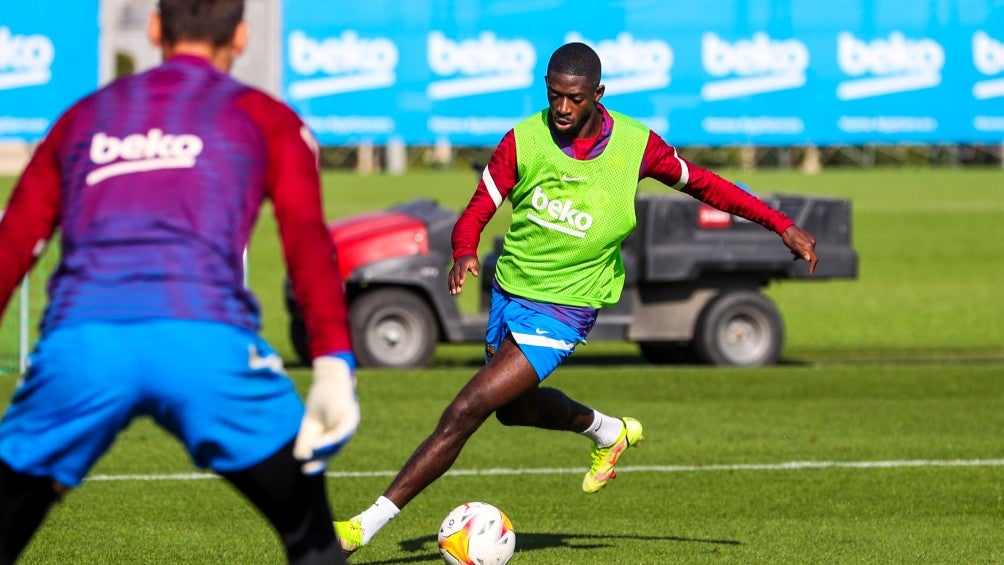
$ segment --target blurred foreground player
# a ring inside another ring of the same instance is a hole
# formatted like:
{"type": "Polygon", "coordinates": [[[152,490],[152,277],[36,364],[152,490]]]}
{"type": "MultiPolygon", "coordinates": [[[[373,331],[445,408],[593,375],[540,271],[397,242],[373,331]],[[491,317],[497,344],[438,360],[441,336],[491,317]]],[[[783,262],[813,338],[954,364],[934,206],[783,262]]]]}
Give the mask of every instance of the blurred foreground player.
{"type": "Polygon", "coordinates": [[[247,42],[243,0],[161,0],[150,22],[150,38],[163,49],[164,63],[148,72],[118,80],[81,100],[60,117],[36,151],[15,188],[0,226],[0,308],[56,230],[61,229],[62,258],[49,283],[49,301],[29,366],[0,425],[0,563],[14,563],[51,508],[69,488],[76,487],[134,417],[148,415],[182,442],[196,465],[219,472],[260,510],[282,539],[289,563],[345,563],[332,526],[323,473],[328,459],[353,435],[359,420],[345,302],[333,250],[323,222],[315,141],[294,111],[263,93],[233,80],[227,73],[247,42]],[[293,289],[307,316],[315,374],[305,407],[275,352],[259,335],[259,305],[244,285],[242,255],[264,199],[272,200],[293,289]]]}

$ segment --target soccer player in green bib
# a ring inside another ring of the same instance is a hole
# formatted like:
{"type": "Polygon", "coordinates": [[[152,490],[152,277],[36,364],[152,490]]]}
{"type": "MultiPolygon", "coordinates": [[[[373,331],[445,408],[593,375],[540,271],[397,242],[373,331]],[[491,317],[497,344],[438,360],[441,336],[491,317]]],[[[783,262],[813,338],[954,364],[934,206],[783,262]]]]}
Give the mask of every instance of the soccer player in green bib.
{"type": "Polygon", "coordinates": [[[634,201],[639,180],[648,176],[724,211],[746,218],[778,233],[795,258],[808,261],[810,275],[816,268],[815,238],[778,211],[736,185],[681,158],[673,147],[641,123],[602,106],[601,61],[592,48],[580,42],[560,46],[550,57],[545,78],[549,107],[516,124],[503,138],[493,154],[470,201],[454,227],[452,237],[454,265],[447,278],[452,295],[460,292],[469,273],[477,277],[481,267],[476,252],[482,230],[506,198],[512,204],[512,219],[496,269],[486,340],[486,362],[449,404],[432,434],[420,444],[386,491],[367,510],[335,526],[343,548],[348,554],[362,547],[410,501],[451,467],[468,439],[493,412],[501,424],[575,432],[592,440],[591,464],[581,484],[586,494],[599,491],[615,476],[614,467],[623,452],[643,441],[643,427],[637,419],[607,415],[574,401],[557,389],[540,386],[542,381],[585,340],[601,308],[618,303],[625,275],[619,248],[636,224],[634,201]]]}

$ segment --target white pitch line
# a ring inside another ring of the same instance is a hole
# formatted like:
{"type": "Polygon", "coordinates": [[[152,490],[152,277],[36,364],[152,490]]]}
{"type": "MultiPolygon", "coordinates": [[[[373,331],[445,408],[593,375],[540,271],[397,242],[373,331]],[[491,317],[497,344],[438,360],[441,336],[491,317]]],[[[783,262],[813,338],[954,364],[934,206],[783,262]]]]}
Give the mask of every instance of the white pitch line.
{"type": "MultiPolygon", "coordinates": [[[[880,469],[918,467],[975,467],[984,466],[997,467],[1004,466],[1004,459],[976,459],[974,460],[903,460],[844,462],[836,461],[798,461],[769,464],[744,464],[645,466],[626,466],[618,467],[619,472],[639,472],[672,473],[716,471],[782,471],[812,469],[847,468],[854,469],[880,469]]],[[[493,468],[491,469],[461,469],[448,471],[445,476],[492,476],[546,474],[582,474],[582,468],[548,468],[520,469],[493,468]]],[[[179,474],[127,475],[93,475],[85,481],[181,481],[217,479],[218,475],[210,473],[184,473],[179,474]]],[[[326,477],[333,478],[395,477],[398,471],[327,472],[326,477]]]]}

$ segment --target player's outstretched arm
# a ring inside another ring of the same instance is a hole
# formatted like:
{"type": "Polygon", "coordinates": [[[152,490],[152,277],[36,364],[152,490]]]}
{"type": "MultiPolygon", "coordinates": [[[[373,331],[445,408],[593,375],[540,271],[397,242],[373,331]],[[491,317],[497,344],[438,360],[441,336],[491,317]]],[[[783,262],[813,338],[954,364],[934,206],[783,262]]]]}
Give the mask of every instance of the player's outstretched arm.
{"type": "Polygon", "coordinates": [[[809,275],[813,274],[817,264],[818,258],[815,249],[816,239],[810,233],[800,228],[796,225],[792,225],[780,235],[782,240],[791,251],[795,260],[801,259],[809,262],[809,275]]]}
{"type": "Polygon", "coordinates": [[[475,277],[479,277],[480,265],[478,258],[472,255],[466,255],[457,259],[448,276],[449,287],[451,295],[455,295],[460,293],[463,285],[466,281],[468,271],[475,277]]]}
{"type": "Polygon", "coordinates": [[[355,361],[352,353],[345,353],[319,356],[313,360],[313,382],[309,390],[305,404],[305,413],[294,446],[294,456],[303,463],[303,473],[310,475],[321,473],[326,469],[328,460],[342,449],[356,432],[360,419],[360,409],[355,388],[355,361]]]}

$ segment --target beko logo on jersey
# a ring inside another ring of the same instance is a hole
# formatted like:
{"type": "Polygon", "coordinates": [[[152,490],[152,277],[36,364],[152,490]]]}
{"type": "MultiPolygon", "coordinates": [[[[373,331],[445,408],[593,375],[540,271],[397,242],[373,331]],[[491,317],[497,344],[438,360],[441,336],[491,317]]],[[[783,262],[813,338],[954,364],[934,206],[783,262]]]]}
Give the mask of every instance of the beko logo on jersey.
{"type": "Polygon", "coordinates": [[[100,131],[93,136],[90,149],[90,159],[97,167],[86,176],[86,185],[94,185],[112,177],[133,173],[159,170],[189,168],[195,165],[197,156],[203,151],[203,141],[198,136],[190,134],[170,135],[155,127],[144,134],[132,134],[120,139],[100,131]]]}
{"type": "Polygon", "coordinates": [[[427,88],[427,94],[431,100],[441,100],[488,93],[501,92],[526,88],[533,84],[533,71],[536,61],[536,52],[530,42],[522,39],[505,40],[488,31],[483,32],[475,39],[454,41],[438,30],[427,35],[427,61],[432,72],[440,77],[451,77],[430,81],[427,88]]]}
{"type": "Polygon", "coordinates": [[[837,88],[837,98],[841,100],[854,100],[935,87],[941,84],[941,71],[945,61],[945,53],[941,45],[932,39],[924,38],[916,40],[907,39],[902,32],[891,32],[887,39],[876,39],[869,42],[859,39],[849,32],[840,32],[837,39],[838,65],[843,72],[853,77],[872,75],[841,82],[837,88]]]}
{"type": "Polygon", "coordinates": [[[288,54],[290,67],[297,74],[306,77],[320,73],[327,76],[290,81],[288,91],[291,99],[307,99],[336,94],[386,88],[396,84],[396,70],[399,60],[399,50],[391,39],[383,37],[363,38],[354,30],[344,30],[339,37],[330,37],[319,40],[310,38],[303,31],[297,30],[290,33],[288,39],[288,54]]]}
{"type": "MultiPolygon", "coordinates": [[[[981,74],[990,77],[1004,72],[1004,42],[998,40],[983,31],[978,31],[972,35],[972,46],[973,62],[976,68],[981,74]]],[[[974,97],[980,100],[1004,96],[1004,77],[976,82],[972,88],[974,97]]]]}
{"type": "Polygon", "coordinates": [[[5,90],[45,84],[51,81],[51,67],[55,57],[55,48],[51,39],[43,35],[14,35],[9,27],[0,26],[0,90],[5,90]]]}
{"type": "Polygon", "coordinates": [[[597,53],[602,61],[603,81],[609,92],[616,94],[626,94],[664,88],[671,83],[670,70],[674,61],[674,54],[669,44],[661,40],[638,40],[630,32],[620,32],[614,40],[602,40],[597,43],[588,41],[580,33],[570,33],[565,36],[565,43],[580,42],[591,46],[597,53]]]}
{"type": "Polygon", "coordinates": [[[751,40],[740,40],[733,43],[724,40],[714,33],[703,33],[701,54],[703,67],[712,77],[733,77],[705,83],[701,89],[701,96],[706,102],[803,87],[806,82],[806,72],[809,62],[809,51],[803,43],[795,39],[775,40],[763,32],[754,33],[751,40]]]}
{"type": "Polygon", "coordinates": [[[543,227],[580,238],[584,237],[586,232],[591,226],[594,218],[589,214],[574,208],[574,203],[570,200],[549,199],[538,185],[534,190],[531,201],[533,208],[538,211],[547,213],[553,222],[529,213],[527,215],[528,220],[543,227]]]}

